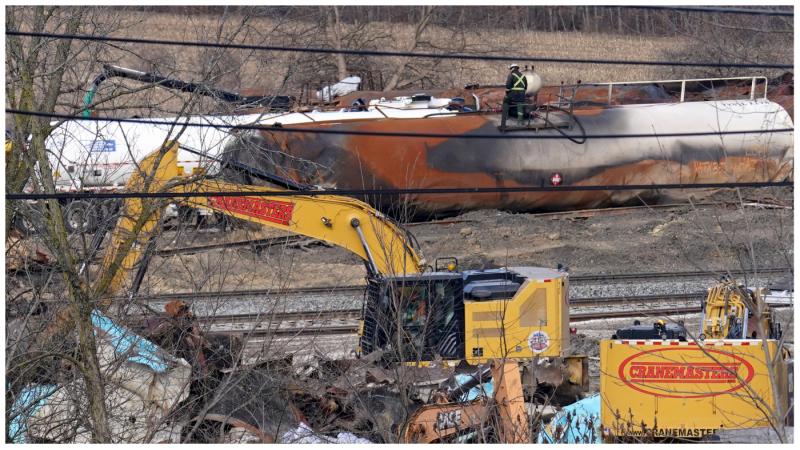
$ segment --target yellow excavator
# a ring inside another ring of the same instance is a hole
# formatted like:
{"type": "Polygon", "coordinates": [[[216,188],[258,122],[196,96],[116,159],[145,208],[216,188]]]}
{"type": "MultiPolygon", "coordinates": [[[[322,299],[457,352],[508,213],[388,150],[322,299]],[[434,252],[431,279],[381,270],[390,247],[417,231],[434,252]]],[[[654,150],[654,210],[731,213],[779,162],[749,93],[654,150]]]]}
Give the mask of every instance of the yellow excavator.
{"type": "Polygon", "coordinates": [[[701,339],[755,339],[760,338],[779,339],[782,332],[780,324],[773,320],[773,314],[766,302],[766,289],[748,289],[730,280],[723,279],[716,285],[708,290],[708,294],[702,306],[701,339]]]}
{"type": "MultiPolygon", "coordinates": [[[[538,362],[531,381],[552,386],[571,385],[576,393],[588,385],[586,357],[568,355],[570,341],[568,293],[568,274],[561,270],[533,267],[458,271],[456,258],[439,258],[433,267],[427,265],[416,246],[413,236],[387,217],[364,202],[348,197],[329,195],[295,195],[290,190],[232,183],[195,173],[185,176],[177,161],[178,143],[172,142],[143,159],[128,184],[128,191],[158,193],[170,201],[196,208],[203,208],[242,220],[318,239],[346,249],[360,257],[366,264],[368,287],[359,334],[359,354],[363,356],[379,351],[384,362],[423,363],[434,361],[456,364],[459,360],[478,365],[492,359],[517,359],[538,362]]],[[[150,236],[154,235],[162,206],[136,198],[127,198],[99,273],[117,265],[122,269],[94,291],[101,297],[111,297],[102,293],[117,291],[136,267],[150,236]]]]}

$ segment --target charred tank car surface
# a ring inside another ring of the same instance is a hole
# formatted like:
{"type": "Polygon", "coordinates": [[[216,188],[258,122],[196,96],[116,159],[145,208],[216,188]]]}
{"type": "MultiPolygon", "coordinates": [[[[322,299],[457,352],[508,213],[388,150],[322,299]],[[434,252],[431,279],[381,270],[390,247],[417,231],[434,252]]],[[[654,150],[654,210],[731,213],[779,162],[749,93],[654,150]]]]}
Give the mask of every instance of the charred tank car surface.
{"type": "MultiPolygon", "coordinates": [[[[283,176],[302,184],[344,189],[551,187],[556,176],[562,185],[641,185],[675,183],[761,182],[783,180],[791,176],[793,164],[793,132],[771,132],[794,127],[791,118],[780,105],[765,99],[636,104],[600,108],[591,106],[575,108],[572,115],[552,113],[547,126],[513,131],[500,130],[501,116],[490,113],[439,114],[424,118],[339,121],[292,125],[301,129],[367,133],[372,132],[438,134],[453,135],[447,138],[375,136],[362,134],[326,134],[282,132],[274,129],[248,130],[225,148],[223,158],[283,176]],[[651,138],[597,138],[593,135],[654,134],[651,138]],[[755,131],[755,133],[719,135],[714,132],[755,131]],[[703,135],[670,137],[676,133],[712,133],[703,135]]],[[[384,195],[363,199],[396,215],[421,218],[459,213],[467,210],[491,208],[515,211],[557,210],[613,206],[643,199],[655,200],[666,193],[655,190],[531,192],[436,195],[432,194],[384,195]]],[[[236,170],[226,170],[223,175],[245,183],[236,170]]]]}

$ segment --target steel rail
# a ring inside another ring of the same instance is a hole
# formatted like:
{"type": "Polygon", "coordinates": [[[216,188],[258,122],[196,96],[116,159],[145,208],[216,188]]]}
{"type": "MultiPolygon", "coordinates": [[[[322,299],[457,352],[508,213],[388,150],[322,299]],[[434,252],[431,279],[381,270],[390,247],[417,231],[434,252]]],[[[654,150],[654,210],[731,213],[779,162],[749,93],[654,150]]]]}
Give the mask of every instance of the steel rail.
{"type": "MultiPolygon", "coordinates": [[[[283,319],[290,324],[284,327],[282,322],[276,322],[274,316],[271,322],[262,323],[266,326],[257,326],[262,322],[247,322],[255,315],[231,315],[218,318],[209,318],[200,322],[206,325],[214,325],[220,329],[204,331],[220,334],[239,334],[249,338],[268,336],[292,336],[323,335],[356,334],[359,328],[358,319],[361,313],[360,309],[333,311],[336,315],[330,315],[325,320],[329,322],[341,322],[325,324],[296,324],[294,320],[283,319]],[[234,323],[249,326],[249,328],[231,326],[225,330],[225,325],[234,323]],[[352,323],[340,323],[346,321],[352,321],[352,323]]],[[[702,311],[701,306],[680,306],[647,310],[615,309],[616,310],[570,313],[570,322],[579,322],[591,320],[635,317],[663,317],[677,315],[698,313],[702,311]]],[[[773,305],[773,308],[786,308],[792,305],[773,305]]]]}
{"type": "MultiPolygon", "coordinates": [[[[570,322],[576,322],[599,319],[612,318],[641,317],[661,317],[681,314],[698,313],[703,310],[700,305],[696,306],[677,307],[649,310],[648,311],[634,310],[599,311],[597,312],[577,313],[570,313],[570,322]]],[[[774,304],[770,307],[774,309],[791,307],[794,305],[788,304],[774,304]]]]}
{"type": "Polygon", "coordinates": [[[582,282],[612,280],[649,280],[658,279],[708,277],[723,275],[728,275],[737,276],[754,274],[779,274],[783,273],[792,274],[792,269],[788,267],[778,267],[776,268],[767,268],[751,270],[738,270],[696,271],[671,272],[632,273],[610,274],[591,274],[570,276],[570,282],[582,282]]]}
{"type": "Polygon", "coordinates": [[[252,321],[252,319],[259,319],[263,321],[276,322],[292,322],[316,320],[317,321],[325,321],[342,320],[355,318],[357,319],[361,317],[361,309],[344,309],[342,310],[329,310],[286,312],[269,312],[261,314],[233,314],[201,317],[197,317],[198,322],[208,324],[218,322],[229,322],[227,323],[252,321]]]}
{"type": "Polygon", "coordinates": [[[626,310],[604,311],[570,314],[570,322],[577,322],[591,320],[610,318],[643,317],[651,316],[656,317],[699,312],[701,311],[701,306],[697,306],[677,307],[651,310],[647,311],[635,310],[626,310]]]}
{"type": "Polygon", "coordinates": [[[261,330],[255,329],[244,332],[237,330],[226,331],[225,330],[213,332],[216,334],[244,334],[249,338],[253,338],[269,336],[311,336],[334,335],[352,335],[357,333],[358,329],[358,325],[349,326],[343,325],[335,326],[282,328],[261,330]]]}
{"type": "Polygon", "coordinates": [[[671,301],[683,301],[695,299],[702,300],[707,294],[707,292],[692,292],[688,293],[679,293],[665,294],[643,295],[620,296],[602,297],[570,298],[568,303],[572,306],[578,306],[582,307],[591,306],[595,306],[599,307],[616,304],[639,303],[659,303],[671,301]]]}
{"type": "MultiPolygon", "coordinates": [[[[333,286],[302,288],[292,288],[270,289],[236,290],[209,292],[183,292],[156,294],[152,295],[134,297],[134,300],[149,302],[154,301],[217,298],[252,297],[265,296],[278,296],[327,293],[338,294],[352,293],[360,295],[364,293],[367,285],[355,285],[351,286],[333,286]]],[[[130,300],[126,297],[119,297],[114,300],[130,300]]]]}
{"type": "Polygon", "coordinates": [[[156,251],[154,255],[163,257],[184,254],[189,254],[218,249],[236,248],[243,247],[265,248],[277,245],[287,245],[296,243],[300,241],[313,239],[298,235],[289,235],[276,237],[232,242],[195,246],[171,248],[164,249],[156,251]]]}
{"type": "MultiPolygon", "coordinates": [[[[217,291],[213,292],[182,292],[158,294],[134,297],[134,300],[145,301],[221,298],[295,295],[328,293],[342,295],[346,294],[363,295],[366,289],[366,285],[348,285],[346,286],[329,286],[306,288],[289,288],[217,291]]],[[[762,274],[791,274],[793,269],[786,267],[779,267],[775,268],[765,268],[754,271],[737,270],[733,271],[696,271],[637,273],[572,275],[569,279],[571,283],[578,284],[608,280],[630,282],[636,280],[648,281],[655,280],[710,277],[730,274],[736,276],[755,273],[762,274]]],[[[643,299],[649,296],[623,297],[604,297],[612,303],[634,298],[643,299]]],[[[576,298],[569,301],[573,303],[590,303],[597,299],[589,298],[576,298]]],[[[653,295],[650,301],[660,301],[665,295],[653,295]]],[[[690,294],[671,294],[673,299],[690,294]]],[[[119,297],[120,300],[128,298],[119,297]]]]}
{"type": "Polygon", "coordinates": [[[256,314],[234,314],[214,316],[198,317],[197,319],[203,331],[218,334],[241,334],[249,339],[257,337],[270,336],[293,336],[347,334],[355,334],[358,330],[362,309],[349,309],[345,310],[330,310],[291,312],[283,312],[256,314]]]}

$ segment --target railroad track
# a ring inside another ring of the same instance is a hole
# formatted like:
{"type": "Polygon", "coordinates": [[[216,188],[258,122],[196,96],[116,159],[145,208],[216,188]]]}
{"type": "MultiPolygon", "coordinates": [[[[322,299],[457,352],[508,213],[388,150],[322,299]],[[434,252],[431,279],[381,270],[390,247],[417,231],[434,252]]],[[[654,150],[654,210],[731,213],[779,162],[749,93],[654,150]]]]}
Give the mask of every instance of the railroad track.
{"type": "Polygon", "coordinates": [[[637,317],[660,317],[701,312],[701,307],[699,306],[687,306],[655,309],[646,311],[625,309],[626,310],[601,311],[578,313],[570,313],[570,322],[577,322],[591,320],[616,318],[637,317]]]}
{"type": "Polygon", "coordinates": [[[767,268],[755,270],[739,270],[727,271],[723,270],[715,271],[689,271],[667,272],[634,273],[612,274],[596,274],[574,275],[570,275],[570,283],[587,283],[601,281],[647,281],[671,279],[716,277],[724,275],[731,275],[734,277],[757,274],[761,275],[776,274],[791,274],[793,269],[786,267],[779,267],[777,268],[767,268]]]}
{"type": "MultiPolygon", "coordinates": [[[[174,300],[218,298],[256,297],[263,296],[283,296],[309,294],[309,295],[320,294],[340,294],[342,295],[353,294],[363,295],[366,289],[366,285],[352,285],[350,286],[336,286],[303,288],[264,289],[242,290],[232,290],[209,292],[182,292],[141,296],[136,297],[137,300],[146,302],[169,301],[174,300]]],[[[119,301],[126,297],[118,297],[119,301]]]]}
{"type": "MultiPolygon", "coordinates": [[[[292,336],[352,334],[357,332],[362,309],[344,309],[342,310],[330,310],[252,314],[233,314],[201,317],[197,317],[205,332],[247,335],[247,338],[269,336],[292,336]]],[[[640,317],[658,317],[684,314],[697,313],[701,311],[700,301],[706,296],[705,292],[675,294],[671,296],[656,295],[602,298],[584,298],[571,300],[570,315],[571,322],[611,318],[640,317]],[[667,302],[672,304],[668,307],[653,307],[667,302]]],[[[780,304],[772,307],[788,307],[792,305],[780,304]]]]}
{"type": "Polygon", "coordinates": [[[699,301],[706,297],[707,292],[697,292],[693,293],[677,293],[666,295],[647,295],[625,296],[603,297],[575,298],[569,300],[571,307],[605,307],[622,304],[628,308],[631,303],[641,304],[645,304],[669,302],[676,302],[699,301]]]}
{"type": "MultiPolygon", "coordinates": [[[[242,335],[248,339],[270,336],[278,338],[309,336],[348,335],[357,333],[359,325],[360,310],[339,311],[343,316],[339,318],[322,322],[311,320],[280,322],[276,316],[269,320],[255,319],[251,316],[219,317],[213,322],[201,321],[205,332],[242,335]]],[[[699,313],[701,309],[700,305],[653,309],[645,311],[625,309],[620,310],[587,312],[570,314],[570,322],[579,322],[591,320],[636,317],[651,317],[655,318],[678,315],[699,313]]],[[[776,305],[776,307],[788,307],[788,305],[776,305]]]]}
{"type": "Polygon", "coordinates": [[[312,242],[318,240],[299,235],[287,235],[287,236],[230,242],[185,247],[169,248],[155,251],[155,255],[163,257],[184,254],[190,254],[219,249],[226,249],[248,247],[257,252],[275,245],[291,245],[306,241],[312,242]]]}
{"type": "Polygon", "coordinates": [[[361,309],[351,309],[347,310],[333,310],[306,312],[286,312],[276,313],[233,315],[224,315],[198,318],[201,327],[206,332],[229,334],[242,334],[250,338],[265,336],[288,336],[311,335],[351,334],[357,332],[361,315],[361,309]]]}
{"type": "MultiPolygon", "coordinates": [[[[327,310],[353,310],[361,307],[365,293],[365,286],[354,286],[283,289],[241,290],[215,292],[193,293],[188,292],[137,297],[136,301],[153,311],[163,311],[167,302],[181,300],[191,305],[195,314],[199,319],[212,318],[217,324],[230,322],[229,332],[274,332],[281,334],[304,334],[306,329],[331,328],[335,325],[325,316],[327,310]],[[314,320],[300,323],[298,318],[314,314],[314,320]],[[282,323],[278,326],[252,325],[257,322],[282,323]],[[283,311],[281,316],[268,316],[269,311],[283,311]],[[238,318],[249,317],[248,325],[243,325],[238,318]],[[294,317],[286,314],[299,314],[294,317]]],[[[573,320],[588,320],[594,318],[617,317],[640,314],[639,311],[655,311],[667,306],[677,311],[697,311],[706,293],[702,283],[691,283],[683,286],[684,292],[674,292],[664,280],[672,276],[693,277],[705,276],[709,272],[675,272],[677,273],[620,274],[621,283],[630,283],[636,280],[661,280],[658,289],[643,292],[638,286],[630,294],[624,289],[579,289],[571,294],[571,309],[573,320]]],[[[592,275],[584,276],[588,283],[598,283],[616,275],[592,275]]],[[[781,298],[770,305],[791,304],[791,298],[781,298]]],[[[779,273],[788,269],[773,268],[765,270],[760,273],[779,273]]],[[[357,327],[357,320],[344,325],[340,323],[336,326],[357,327]]],[[[211,329],[221,332],[226,328],[215,324],[211,329]]],[[[122,300],[114,304],[128,305],[127,299],[122,300]]]]}
{"type": "MultiPolygon", "coordinates": [[[[349,285],[345,286],[334,286],[303,288],[233,290],[210,292],[182,292],[141,296],[137,297],[138,300],[147,302],[194,299],[272,296],[286,296],[307,294],[311,295],[318,294],[354,295],[362,296],[366,288],[366,285],[349,285]]],[[[622,281],[628,283],[639,281],[658,281],[687,278],[706,278],[729,273],[735,277],[753,273],[754,272],[738,270],[726,272],[727,271],[697,271],[603,274],[570,275],[570,284],[588,284],[600,282],[607,282],[622,281]]],[[[775,274],[792,274],[792,268],[786,267],[782,268],[769,268],[759,269],[757,273],[762,275],[775,274]]],[[[582,300],[576,298],[573,302],[582,300]]]]}

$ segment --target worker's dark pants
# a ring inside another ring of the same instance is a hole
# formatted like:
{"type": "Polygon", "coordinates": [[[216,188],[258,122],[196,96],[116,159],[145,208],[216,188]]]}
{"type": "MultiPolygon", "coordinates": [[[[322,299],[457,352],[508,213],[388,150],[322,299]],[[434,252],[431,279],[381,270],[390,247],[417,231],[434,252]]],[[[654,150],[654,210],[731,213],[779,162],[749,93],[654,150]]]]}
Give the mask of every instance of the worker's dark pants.
{"type": "Polygon", "coordinates": [[[516,119],[524,115],[525,111],[524,102],[525,104],[525,96],[523,91],[510,91],[504,99],[503,111],[507,110],[507,117],[510,118],[516,119]],[[522,115],[517,113],[522,112],[522,115]]]}
{"type": "Polygon", "coordinates": [[[525,96],[523,91],[512,91],[509,95],[509,116],[512,117],[524,116],[524,110],[525,96]]]}

